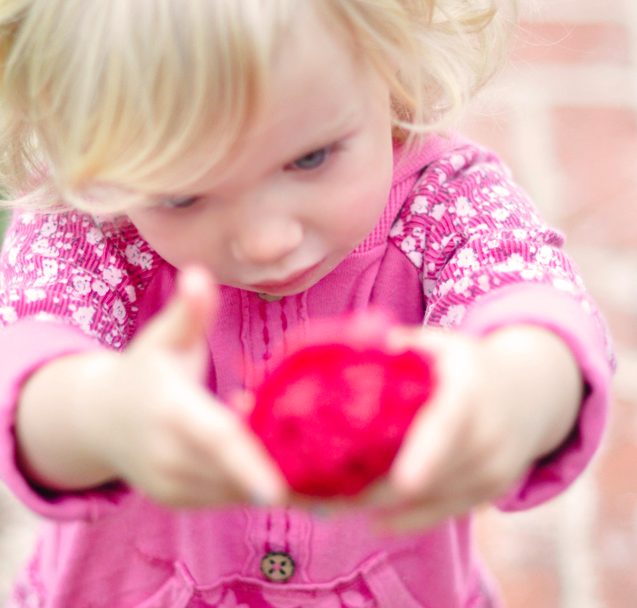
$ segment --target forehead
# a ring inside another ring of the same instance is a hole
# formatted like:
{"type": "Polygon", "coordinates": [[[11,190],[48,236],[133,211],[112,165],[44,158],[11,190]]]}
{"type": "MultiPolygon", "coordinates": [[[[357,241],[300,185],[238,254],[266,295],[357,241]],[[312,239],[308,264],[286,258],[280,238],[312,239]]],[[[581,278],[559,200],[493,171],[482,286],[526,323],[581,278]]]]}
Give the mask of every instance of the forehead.
{"type": "Polygon", "coordinates": [[[273,120],[289,120],[294,113],[301,115],[323,110],[328,114],[358,97],[365,82],[366,71],[354,51],[353,44],[348,43],[342,34],[327,26],[308,2],[299,11],[285,35],[273,65],[272,81],[273,85],[270,91],[270,103],[267,107],[273,120]],[[305,112],[296,112],[295,102],[305,101],[305,112]]]}
{"type": "Polygon", "coordinates": [[[260,118],[238,141],[227,161],[214,168],[209,174],[195,184],[195,189],[216,186],[220,182],[232,181],[234,176],[246,178],[248,174],[258,175],[316,149],[329,144],[357,126],[371,97],[378,94],[380,81],[372,69],[361,61],[351,45],[340,34],[333,31],[317,16],[308,3],[296,15],[280,43],[273,65],[268,93],[260,118]]]}

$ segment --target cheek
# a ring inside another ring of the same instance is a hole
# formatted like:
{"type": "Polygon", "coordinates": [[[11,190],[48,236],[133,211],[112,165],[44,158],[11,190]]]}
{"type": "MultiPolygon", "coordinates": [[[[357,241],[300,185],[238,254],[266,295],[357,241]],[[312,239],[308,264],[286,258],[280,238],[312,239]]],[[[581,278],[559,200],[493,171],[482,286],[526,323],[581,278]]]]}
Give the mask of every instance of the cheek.
{"type": "Polygon", "coordinates": [[[380,125],[373,129],[363,153],[359,158],[351,183],[354,191],[350,195],[353,221],[356,217],[366,237],[379,220],[386,206],[391,189],[393,176],[393,145],[391,135],[391,125],[389,121],[384,122],[379,119],[380,125]]]}
{"type": "Polygon", "coordinates": [[[160,256],[174,266],[180,269],[186,262],[197,261],[204,262],[208,256],[201,246],[205,241],[197,234],[200,224],[184,221],[184,218],[174,218],[175,214],[170,212],[140,210],[129,214],[129,218],[141,235],[160,256]]]}
{"type": "Polygon", "coordinates": [[[343,237],[359,242],[368,236],[380,218],[386,206],[391,188],[393,169],[393,160],[391,155],[374,160],[380,161],[366,165],[364,169],[356,174],[342,190],[337,203],[333,207],[333,224],[336,230],[341,231],[343,237]]]}

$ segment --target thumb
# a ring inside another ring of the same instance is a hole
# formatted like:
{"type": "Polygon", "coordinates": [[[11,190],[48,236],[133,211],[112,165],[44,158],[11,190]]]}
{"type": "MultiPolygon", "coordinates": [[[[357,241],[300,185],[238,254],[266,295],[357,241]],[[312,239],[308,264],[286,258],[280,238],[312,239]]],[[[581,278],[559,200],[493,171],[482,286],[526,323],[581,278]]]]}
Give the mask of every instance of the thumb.
{"type": "Polygon", "coordinates": [[[189,266],[179,272],[177,279],[176,292],[164,309],[155,316],[145,329],[143,341],[148,346],[181,350],[188,350],[199,345],[218,308],[218,290],[209,272],[201,266],[189,266]]]}

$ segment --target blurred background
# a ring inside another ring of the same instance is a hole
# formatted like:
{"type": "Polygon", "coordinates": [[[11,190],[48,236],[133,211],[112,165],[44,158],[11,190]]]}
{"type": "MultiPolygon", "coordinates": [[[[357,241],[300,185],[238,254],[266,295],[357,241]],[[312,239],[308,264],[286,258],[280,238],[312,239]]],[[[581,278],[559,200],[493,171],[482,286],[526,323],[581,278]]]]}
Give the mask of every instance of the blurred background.
{"type": "MultiPolygon", "coordinates": [[[[534,198],[545,217],[568,234],[567,249],[579,266],[590,289],[605,314],[616,342],[619,368],[615,380],[615,397],[611,420],[603,447],[591,467],[567,493],[546,505],[525,513],[503,514],[489,508],[479,512],[478,536],[485,558],[499,580],[508,608],[635,608],[637,604],[637,0],[520,0],[522,17],[511,66],[475,103],[461,126],[464,132],[498,151],[509,163],[517,178],[534,198]]],[[[36,522],[0,485],[0,606],[19,564],[27,555],[36,522]]]]}
{"type": "Polygon", "coordinates": [[[500,80],[485,93],[468,115],[462,130],[500,152],[547,218],[567,234],[567,246],[610,325],[617,351],[618,369],[614,382],[615,396],[610,425],[601,451],[588,471],[566,494],[542,507],[520,514],[502,514],[488,508],[479,515],[479,539],[485,556],[501,584],[509,608],[636,608],[637,596],[637,0],[520,0],[522,17],[512,64],[500,80]]]}

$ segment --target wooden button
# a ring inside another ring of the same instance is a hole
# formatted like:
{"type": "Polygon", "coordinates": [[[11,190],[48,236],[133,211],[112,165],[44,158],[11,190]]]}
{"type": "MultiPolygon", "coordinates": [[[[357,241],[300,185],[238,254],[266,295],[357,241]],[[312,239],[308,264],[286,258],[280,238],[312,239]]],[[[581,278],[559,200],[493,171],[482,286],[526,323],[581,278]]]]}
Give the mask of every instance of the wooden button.
{"type": "Polygon", "coordinates": [[[265,577],[269,580],[275,582],[282,582],[286,581],[292,577],[295,571],[295,563],[289,554],[282,552],[270,552],[262,559],[260,568],[265,577]]]}

